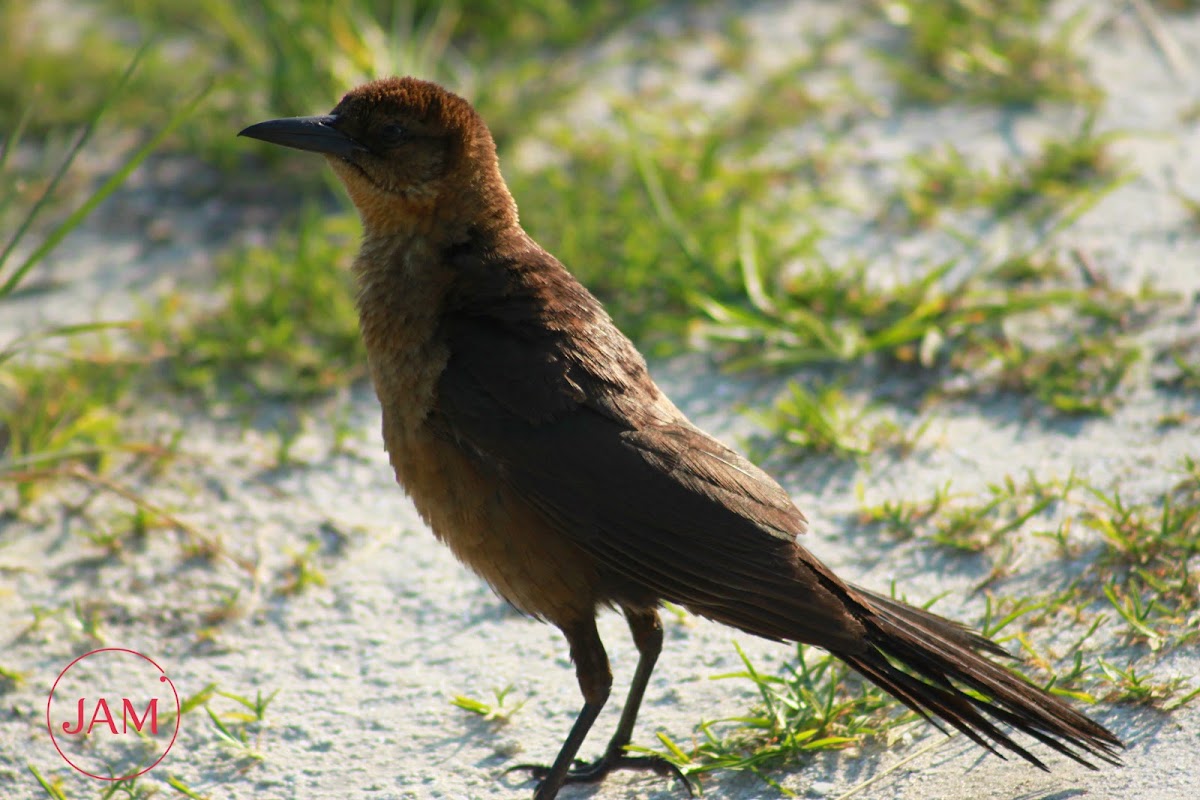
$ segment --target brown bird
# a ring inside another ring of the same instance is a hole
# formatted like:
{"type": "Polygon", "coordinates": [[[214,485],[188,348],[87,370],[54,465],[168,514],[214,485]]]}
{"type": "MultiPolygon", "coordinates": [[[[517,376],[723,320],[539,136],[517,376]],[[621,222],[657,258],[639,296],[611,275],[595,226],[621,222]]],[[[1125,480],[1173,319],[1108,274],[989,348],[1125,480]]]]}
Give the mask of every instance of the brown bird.
{"type": "Polygon", "coordinates": [[[522,230],[488,128],[468,102],[432,83],[392,77],[355,88],[328,115],[271,120],[248,127],[239,135],[325,155],[361,215],[365,237],[354,265],[361,329],[382,414],[383,436],[395,474],[436,536],[518,610],[557,626],[567,639],[585,703],[551,767],[532,767],[539,800],[553,799],[565,782],[598,781],[613,769],[643,769],[683,777],[664,760],[626,753],[641,701],[663,642],[657,607],[665,600],[756,636],[822,646],[932,723],[942,720],[997,756],[1007,750],[1046,770],[1044,763],[997,724],[1016,729],[1090,768],[1089,756],[1116,764],[1120,739],[1064,702],[988,659],[1006,651],[958,623],[842,581],[797,541],[806,519],[779,484],[749,461],[695,427],[650,378],[643,358],[588,290],[522,230]],[[576,767],[576,754],[610,693],[612,672],[594,620],[601,606],[618,607],[626,617],[640,657],[617,729],[600,760],[576,767]]]}

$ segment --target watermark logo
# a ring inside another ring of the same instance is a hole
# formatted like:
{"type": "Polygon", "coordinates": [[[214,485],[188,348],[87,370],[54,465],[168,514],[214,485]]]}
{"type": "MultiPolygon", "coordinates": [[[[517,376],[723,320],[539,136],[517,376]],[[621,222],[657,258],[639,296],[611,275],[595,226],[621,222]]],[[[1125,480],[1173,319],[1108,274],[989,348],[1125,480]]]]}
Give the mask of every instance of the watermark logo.
{"type": "Polygon", "coordinates": [[[148,772],[164,759],[178,736],[181,712],[180,701],[174,686],[161,667],[150,658],[136,651],[122,648],[101,648],[77,657],[60,673],[51,690],[47,704],[47,726],[56,750],[74,769],[89,777],[110,781],[127,780],[148,772]]]}

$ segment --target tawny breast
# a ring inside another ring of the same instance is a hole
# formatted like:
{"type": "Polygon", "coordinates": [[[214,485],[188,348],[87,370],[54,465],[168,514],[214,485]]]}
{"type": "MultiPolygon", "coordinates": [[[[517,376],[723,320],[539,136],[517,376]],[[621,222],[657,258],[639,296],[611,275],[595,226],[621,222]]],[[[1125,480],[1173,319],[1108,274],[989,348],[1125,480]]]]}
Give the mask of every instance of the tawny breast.
{"type": "Polygon", "coordinates": [[[438,263],[431,249],[418,239],[392,241],[367,240],[355,264],[361,327],[371,374],[383,411],[383,436],[397,478],[437,537],[462,561],[519,610],[563,627],[594,615],[601,583],[593,560],[539,514],[498,476],[429,428],[429,419],[436,402],[438,382],[451,354],[439,337],[439,316],[452,272],[438,263]]]}
{"type": "Polygon", "coordinates": [[[456,557],[487,581],[497,593],[523,612],[562,626],[594,616],[600,579],[592,559],[563,535],[554,531],[544,517],[494,475],[484,475],[483,468],[454,446],[422,431],[394,437],[385,416],[385,440],[404,443],[389,453],[397,478],[437,537],[449,547],[456,557]]]}

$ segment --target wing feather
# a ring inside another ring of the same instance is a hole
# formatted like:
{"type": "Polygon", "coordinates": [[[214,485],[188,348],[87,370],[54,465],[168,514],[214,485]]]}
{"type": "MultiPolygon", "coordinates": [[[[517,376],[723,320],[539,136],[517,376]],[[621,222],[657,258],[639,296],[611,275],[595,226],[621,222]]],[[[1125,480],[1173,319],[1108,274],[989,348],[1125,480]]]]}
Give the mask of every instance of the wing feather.
{"type": "Polygon", "coordinates": [[[806,521],[779,485],[735,452],[691,425],[650,380],[641,357],[585,291],[576,306],[579,325],[569,330],[570,319],[522,325],[539,306],[525,294],[510,291],[507,304],[490,303],[446,315],[444,324],[451,355],[439,382],[434,425],[513,488],[560,530],[624,583],[712,618],[770,638],[821,642],[857,650],[861,645],[861,625],[846,608],[846,586],[795,542],[806,521]],[[511,308],[513,304],[529,303],[530,315],[511,308]],[[481,311],[508,305],[501,313],[481,311]]]}

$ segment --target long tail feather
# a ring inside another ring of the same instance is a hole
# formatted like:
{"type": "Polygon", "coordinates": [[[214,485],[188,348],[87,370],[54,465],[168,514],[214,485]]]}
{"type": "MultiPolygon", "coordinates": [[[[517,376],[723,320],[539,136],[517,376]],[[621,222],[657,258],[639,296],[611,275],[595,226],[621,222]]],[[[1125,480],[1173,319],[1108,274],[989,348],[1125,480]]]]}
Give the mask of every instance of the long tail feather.
{"type": "Polygon", "coordinates": [[[1124,746],[1114,734],[1069,706],[1065,701],[1035,686],[981,654],[1006,655],[995,643],[953,622],[889,598],[855,588],[871,615],[864,619],[872,649],[854,654],[835,653],[853,668],[931,722],[940,719],[998,756],[1004,749],[1045,770],[1045,764],[1004,732],[997,722],[1024,733],[1089,768],[1095,768],[1089,757],[1120,765],[1116,752],[1124,746]]]}

